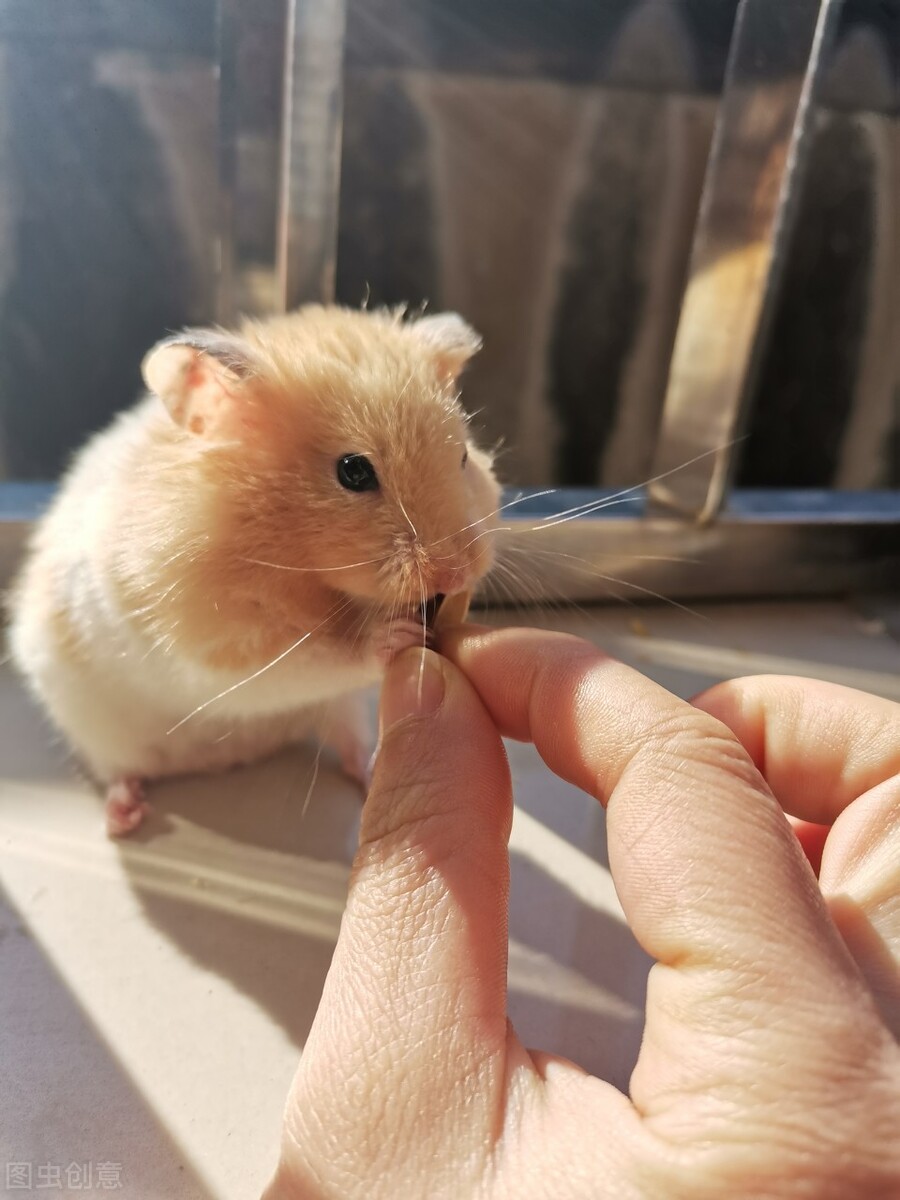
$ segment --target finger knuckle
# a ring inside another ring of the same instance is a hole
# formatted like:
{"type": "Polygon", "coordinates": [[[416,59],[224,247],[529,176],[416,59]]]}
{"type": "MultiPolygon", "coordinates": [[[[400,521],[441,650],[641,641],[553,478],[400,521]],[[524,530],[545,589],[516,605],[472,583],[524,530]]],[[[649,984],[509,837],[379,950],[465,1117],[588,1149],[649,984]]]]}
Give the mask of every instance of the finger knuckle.
{"type": "Polygon", "coordinates": [[[703,712],[684,706],[662,715],[646,727],[635,748],[632,765],[645,767],[649,762],[657,773],[661,769],[676,773],[680,776],[699,777],[709,780],[718,777],[741,781],[765,788],[760,775],[740,741],[723,723],[703,712]]]}

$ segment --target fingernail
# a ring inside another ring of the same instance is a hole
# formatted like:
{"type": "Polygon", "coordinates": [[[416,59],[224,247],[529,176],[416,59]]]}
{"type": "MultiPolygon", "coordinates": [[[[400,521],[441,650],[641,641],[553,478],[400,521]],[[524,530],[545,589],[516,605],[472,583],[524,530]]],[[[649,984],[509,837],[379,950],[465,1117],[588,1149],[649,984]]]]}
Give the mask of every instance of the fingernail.
{"type": "Polygon", "coordinates": [[[439,708],[443,700],[445,687],[441,658],[430,650],[415,648],[405,651],[397,657],[387,670],[382,690],[380,710],[382,729],[387,729],[402,720],[412,716],[432,716],[439,708]]]}

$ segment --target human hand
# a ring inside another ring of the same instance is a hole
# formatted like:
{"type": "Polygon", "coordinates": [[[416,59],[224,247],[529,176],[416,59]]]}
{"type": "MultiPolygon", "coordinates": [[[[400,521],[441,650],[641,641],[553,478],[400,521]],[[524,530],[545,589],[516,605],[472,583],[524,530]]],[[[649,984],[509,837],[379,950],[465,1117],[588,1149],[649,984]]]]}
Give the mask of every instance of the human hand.
{"type": "Polygon", "coordinates": [[[614,1200],[791,1197],[843,1200],[900,1196],[900,1051],[884,1021],[896,1019],[900,941],[900,707],[857,692],[790,679],[743,680],[713,688],[692,706],[576,638],[534,631],[465,629],[445,639],[446,658],[407,650],[388,671],[382,702],[383,738],[334,960],[288,1103],[281,1160],[266,1200],[378,1199],[614,1200]],[[656,962],[650,974],[644,1038],[628,1097],[562,1059],[525,1050],[506,1020],[507,892],[511,786],[500,733],[534,743],[550,769],[608,804],[609,865],[630,927],[656,962]],[[803,819],[832,827],[822,854],[821,891],[780,805],[803,819]]]}

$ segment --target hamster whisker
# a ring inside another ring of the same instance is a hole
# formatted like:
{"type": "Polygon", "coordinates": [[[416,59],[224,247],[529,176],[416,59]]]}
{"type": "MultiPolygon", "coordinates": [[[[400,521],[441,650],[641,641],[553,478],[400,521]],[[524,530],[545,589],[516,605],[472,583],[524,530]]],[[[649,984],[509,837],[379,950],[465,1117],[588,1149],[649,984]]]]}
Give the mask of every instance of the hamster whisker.
{"type": "Polygon", "coordinates": [[[347,570],[363,566],[381,564],[387,561],[390,556],[383,556],[378,558],[330,567],[301,567],[278,564],[268,561],[249,558],[241,558],[241,561],[249,564],[263,566],[278,570],[306,573],[320,573],[347,570]]]}
{"type": "Polygon", "coordinates": [[[244,685],[253,681],[278,664],[329,622],[351,606],[351,600],[345,600],[333,608],[319,624],[298,639],[269,662],[249,675],[199,705],[165,732],[168,737],[211,705],[229,695],[244,685]]]}
{"type": "MultiPolygon", "coordinates": [[[[652,484],[660,481],[713,454],[729,448],[742,439],[738,438],[715,448],[701,453],[675,467],[639,483],[602,497],[544,517],[536,524],[521,531],[532,532],[551,528],[582,516],[586,516],[618,504],[639,502],[641,497],[636,494],[652,484]]],[[[481,524],[517,505],[529,500],[557,493],[561,489],[551,488],[536,493],[520,494],[510,501],[433,544],[437,545],[481,524]]],[[[509,527],[501,527],[494,530],[486,530],[475,537],[488,536],[495,533],[511,531],[509,527]]]]}
{"type": "MultiPolygon", "coordinates": [[[[581,516],[585,516],[620,503],[638,503],[642,498],[635,493],[676,473],[711,455],[730,448],[744,439],[738,438],[701,453],[671,469],[614,493],[544,517],[535,525],[528,528],[522,532],[532,532],[562,524],[581,516]]],[[[539,492],[519,494],[513,499],[435,543],[433,545],[457,536],[524,502],[557,493],[560,488],[550,488],[539,492]]],[[[486,531],[483,537],[494,532],[507,532],[507,527],[501,529],[486,531]]]]}
{"type": "Polygon", "coordinates": [[[354,652],[359,645],[370,622],[370,614],[364,609],[356,618],[348,631],[348,639],[354,652]]]}
{"type": "Polygon", "coordinates": [[[535,499],[545,496],[555,494],[559,489],[551,488],[540,492],[525,494],[520,493],[517,497],[448,535],[432,543],[432,546],[436,546],[487,521],[512,507],[531,499],[535,499]]]}
{"type": "Polygon", "coordinates": [[[496,515],[518,505],[527,501],[536,499],[555,494],[561,489],[558,488],[550,488],[538,492],[520,493],[512,500],[498,507],[491,515],[496,515]]]}
{"type": "MultiPolygon", "coordinates": [[[[542,518],[537,524],[526,531],[548,528],[579,516],[587,515],[618,503],[637,502],[641,499],[635,493],[723,449],[729,448],[742,439],[736,439],[720,447],[704,452],[665,472],[607,496],[592,500],[558,513],[552,513],[542,518]]],[[[448,537],[454,537],[522,503],[558,493],[560,488],[551,488],[538,492],[522,493],[484,516],[459,529],[448,537]]]]}
{"type": "MultiPolygon", "coordinates": [[[[514,527],[502,526],[491,529],[482,531],[471,539],[458,553],[460,555],[464,553],[481,538],[504,532],[510,532],[514,531],[514,527]]],[[[450,555],[446,556],[435,556],[435,561],[443,561],[456,557],[456,555],[450,555]]]]}
{"type": "Polygon", "coordinates": [[[427,594],[420,561],[416,558],[416,565],[420,587],[422,623],[422,647],[423,653],[420,657],[417,688],[417,703],[421,709],[424,681],[424,670],[425,662],[424,653],[428,645],[428,630],[426,616],[427,594]]]}
{"type": "MultiPolygon", "coordinates": [[[[600,501],[593,501],[588,504],[569,511],[569,513],[561,516],[554,515],[542,519],[540,523],[517,530],[511,526],[501,526],[484,530],[477,534],[463,548],[462,553],[481,538],[505,532],[513,532],[528,533],[542,531],[567,522],[601,509],[624,503],[628,503],[630,498],[624,498],[624,492],[611,497],[606,497],[600,501]]],[[[475,521],[472,525],[480,523],[475,521]]],[[[627,489],[631,491],[636,489],[627,489]]]]}
{"type": "MultiPolygon", "coordinates": [[[[510,547],[524,554],[528,554],[528,566],[532,568],[527,576],[525,563],[512,564],[501,559],[495,565],[495,569],[499,567],[511,582],[511,586],[521,592],[523,585],[531,585],[526,589],[524,602],[510,591],[510,586],[504,587],[508,598],[506,605],[524,614],[528,605],[532,608],[537,607],[544,611],[570,612],[574,611],[589,617],[588,610],[582,605],[574,601],[567,595],[564,585],[556,586],[545,578],[539,578],[531,565],[531,555],[522,547],[510,547]],[[552,592],[548,597],[548,587],[552,592]]],[[[493,571],[487,581],[489,585],[494,582],[493,571]]]]}
{"type": "MultiPolygon", "coordinates": [[[[594,501],[571,510],[566,514],[544,517],[540,523],[517,530],[509,526],[500,526],[482,531],[474,536],[460,552],[464,552],[481,538],[505,532],[517,532],[524,533],[539,532],[606,508],[629,502],[638,498],[629,496],[623,492],[610,497],[606,497],[599,501],[594,501]]],[[[435,561],[444,561],[455,556],[449,555],[443,557],[435,556],[435,561]]],[[[636,489],[632,488],[627,492],[632,492],[636,489]]],[[[440,539],[435,545],[446,539],[440,539]]],[[[472,525],[480,523],[474,521],[472,525]]]]}
{"type": "Polygon", "coordinates": [[[596,501],[591,501],[560,513],[549,515],[542,520],[549,525],[560,523],[560,519],[596,511],[621,498],[630,496],[644,488],[669,477],[709,456],[717,454],[724,450],[729,449],[745,438],[740,437],[701,453],[655,476],[596,501]]]}
{"type": "Polygon", "coordinates": [[[533,567],[529,556],[526,561],[515,563],[501,557],[497,562],[494,569],[503,575],[508,582],[505,589],[513,607],[521,609],[526,605],[538,602],[544,603],[541,592],[546,590],[533,567]],[[524,587],[524,602],[517,598],[515,589],[522,590],[524,587]]]}
{"type": "Polygon", "coordinates": [[[317,746],[311,777],[300,813],[299,820],[302,823],[306,815],[318,777],[323,747],[321,740],[317,746]]]}
{"type": "Polygon", "coordinates": [[[577,612],[588,616],[587,610],[567,596],[564,588],[555,588],[545,579],[539,579],[533,571],[527,571],[525,562],[513,564],[501,560],[494,566],[505,578],[503,582],[492,572],[487,581],[488,589],[497,585],[499,593],[495,606],[511,608],[529,621],[533,621],[533,611],[536,607],[542,612],[577,612]],[[552,589],[548,597],[548,586],[552,589]]]}
{"type": "Polygon", "coordinates": [[[397,502],[404,517],[409,525],[417,544],[419,540],[419,535],[401,500],[398,495],[397,502]]]}
{"type": "Polygon", "coordinates": [[[524,573],[518,574],[512,569],[511,565],[502,561],[497,561],[491,573],[486,582],[487,589],[496,589],[498,593],[498,602],[504,607],[511,607],[518,612],[524,612],[528,603],[534,601],[533,588],[528,587],[528,580],[524,578],[524,573]],[[524,600],[517,595],[517,590],[525,593],[524,600]]]}
{"type": "Polygon", "coordinates": [[[549,558],[570,560],[574,565],[573,569],[579,570],[584,575],[634,590],[677,609],[697,619],[707,621],[711,618],[673,599],[644,586],[619,577],[607,575],[593,568],[590,563],[575,556],[564,554],[558,551],[519,547],[508,547],[507,549],[519,551],[524,554],[539,555],[549,558]]]}
{"type": "MultiPolygon", "coordinates": [[[[640,503],[641,497],[636,495],[621,493],[600,500],[592,501],[559,514],[550,514],[542,518],[538,524],[530,528],[528,532],[536,531],[553,527],[589,515],[607,508],[629,503],[640,503]]],[[[637,489],[628,489],[630,493],[637,489]]]]}
{"type": "Polygon", "coordinates": [[[606,508],[637,500],[637,497],[625,497],[618,495],[605,498],[601,501],[594,501],[584,506],[571,510],[569,514],[560,516],[554,515],[543,518],[538,524],[517,530],[516,527],[500,526],[492,530],[485,530],[480,533],[468,543],[466,548],[482,537],[489,536],[493,533],[506,532],[519,532],[524,533],[539,532],[606,508]]]}
{"type": "MultiPolygon", "coordinates": [[[[614,558],[625,558],[630,561],[648,561],[695,565],[699,563],[699,559],[680,556],[624,553],[620,551],[591,551],[601,557],[614,558]]],[[[505,547],[510,550],[525,554],[538,554],[544,557],[555,557],[570,560],[583,566],[590,566],[590,560],[574,555],[548,548],[514,546],[505,547]]]]}

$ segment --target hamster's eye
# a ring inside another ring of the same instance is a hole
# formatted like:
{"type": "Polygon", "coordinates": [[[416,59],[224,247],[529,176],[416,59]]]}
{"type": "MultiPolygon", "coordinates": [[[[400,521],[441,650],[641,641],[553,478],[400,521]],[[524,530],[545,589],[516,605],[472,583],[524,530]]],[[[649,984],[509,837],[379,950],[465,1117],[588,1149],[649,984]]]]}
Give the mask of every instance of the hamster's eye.
{"type": "Polygon", "coordinates": [[[465,468],[468,460],[469,454],[467,447],[463,453],[461,463],[462,468],[465,468]]]}
{"type": "Polygon", "coordinates": [[[339,483],[346,489],[356,492],[372,491],[379,489],[379,481],[373,465],[365,456],[357,454],[349,454],[337,460],[336,471],[339,483]]]}

